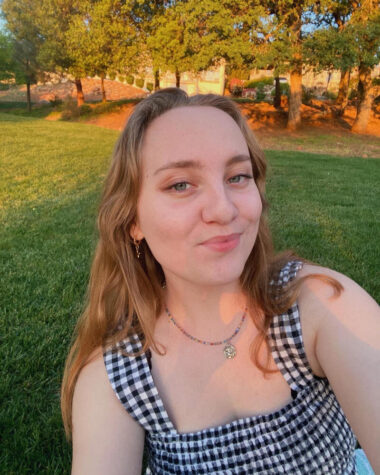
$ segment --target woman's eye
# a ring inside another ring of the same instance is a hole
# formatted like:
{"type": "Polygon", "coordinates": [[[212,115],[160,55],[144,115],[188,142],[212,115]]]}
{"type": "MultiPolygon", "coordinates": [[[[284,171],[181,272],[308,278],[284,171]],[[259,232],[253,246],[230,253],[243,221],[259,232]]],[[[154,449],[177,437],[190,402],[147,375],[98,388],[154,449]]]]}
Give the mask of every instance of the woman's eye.
{"type": "Polygon", "coordinates": [[[186,191],[186,188],[182,185],[186,185],[185,186],[189,184],[188,182],[182,181],[184,182],[179,182],[172,185],[168,188],[169,190],[174,189],[176,191],[181,192],[186,191]]]}
{"type": "MultiPolygon", "coordinates": [[[[186,188],[187,184],[190,188],[191,185],[187,182],[185,181],[181,181],[181,182],[174,183],[174,184],[168,187],[168,190],[173,190],[180,193],[183,192],[188,191],[189,188],[186,188]]],[[[246,174],[239,174],[229,179],[230,182],[238,184],[243,183],[244,180],[239,179],[241,178],[248,179],[252,179],[253,177],[252,175],[246,174]]]]}
{"type": "MultiPolygon", "coordinates": [[[[234,180],[234,179],[242,177],[248,179],[252,179],[253,177],[252,175],[244,174],[240,174],[235,176],[231,178],[230,179],[230,180],[234,180]]],[[[234,181],[234,183],[241,183],[242,181],[240,180],[238,181],[234,181]]]]}

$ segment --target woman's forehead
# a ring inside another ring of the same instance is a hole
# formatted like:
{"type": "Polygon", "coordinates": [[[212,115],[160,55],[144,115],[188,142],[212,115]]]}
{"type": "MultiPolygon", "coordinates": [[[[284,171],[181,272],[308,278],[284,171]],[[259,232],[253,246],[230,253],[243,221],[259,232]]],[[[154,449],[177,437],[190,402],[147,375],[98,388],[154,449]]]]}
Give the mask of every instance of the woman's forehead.
{"type": "Polygon", "coordinates": [[[143,161],[147,165],[157,165],[170,159],[190,159],[201,158],[205,155],[224,154],[228,155],[248,152],[248,148],[244,137],[237,123],[226,113],[214,107],[206,106],[187,106],[173,109],[156,118],[148,127],[145,133],[141,149],[143,161]]]}

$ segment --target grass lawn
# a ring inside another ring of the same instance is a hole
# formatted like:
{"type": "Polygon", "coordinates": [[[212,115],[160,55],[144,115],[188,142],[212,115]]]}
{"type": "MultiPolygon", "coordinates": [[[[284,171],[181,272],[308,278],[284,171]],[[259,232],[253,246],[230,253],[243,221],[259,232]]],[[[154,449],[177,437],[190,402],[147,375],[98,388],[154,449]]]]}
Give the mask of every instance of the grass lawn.
{"type": "MultiPolygon", "coordinates": [[[[70,449],[65,440],[59,411],[59,391],[65,357],[67,353],[74,324],[81,311],[96,234],[94,224],[101,185],[117,135],[116,131],[78,123],[55,122],[0,113],[0,164],[2,172],[0,180],[0,255],[2,271],[0,275],[0,322],[2,374],[0,382],[0,426],[2,437],[2,449],[0,453],[0,473],[17,475],[26,473],[61,474],[70,473],[70,449]]],[[[376,160],[280,151],[267,151],[270,167],[267,195],[271,203],[270,218],[277,249],[291,248],[304,257],[347,274],[379,300],[380,292],[377,270],[379,233],[379,197],[380,163],[376,160]]]]}

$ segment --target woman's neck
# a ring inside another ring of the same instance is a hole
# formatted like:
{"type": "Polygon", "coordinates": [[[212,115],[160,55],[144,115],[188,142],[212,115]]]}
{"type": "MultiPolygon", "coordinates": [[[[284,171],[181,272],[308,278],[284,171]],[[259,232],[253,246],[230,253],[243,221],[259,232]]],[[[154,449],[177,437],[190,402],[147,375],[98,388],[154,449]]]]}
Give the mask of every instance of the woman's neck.
{"type": "Polygon", "coordinates": [[[234,330],[240,322],[246,306],[247,300],[240,287],[238,282],[228,284],[221,286],[207,287],[187,284],[182,286],[178,282],[172,283],[169,281],[164,289],[164,299],[166,306],[176,323],[192,336],[209,341],[215,341],[219,339],[225,339],[229,330],[234,330]]]}

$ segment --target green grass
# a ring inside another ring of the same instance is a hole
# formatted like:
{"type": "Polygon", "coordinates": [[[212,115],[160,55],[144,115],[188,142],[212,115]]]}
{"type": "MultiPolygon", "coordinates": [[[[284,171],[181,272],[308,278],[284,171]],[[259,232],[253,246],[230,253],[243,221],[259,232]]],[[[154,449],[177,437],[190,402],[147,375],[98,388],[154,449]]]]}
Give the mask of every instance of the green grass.
{"type": "MultiPolygon", "coordinates": [[[[49,103],[43,104],[32,104],[32,108],[30,112],[27,109],[27,102],[10,102],[0,101],[0,113],[12,113],[10,114],[30,118],[43,118],[52,113],[60,113],[68,108],[69,110],[77,109],[75,98],[68,103],[67,101],[58,105],[54,105],[49,103]]],[[[88,111],[79,113],[72,117],[73,120],[78,121],[86,120],[94,116],[120,111],[125,104],[137,104],[142,98],[132,98],[130,99],[123,99],[103,102],[99,101],[86,101],[86,105],[92,107],[88,111]]]]}
{"type": "MultiPolygon", "coordinates": [[[[81,311],[96,237],[94,225],[101,186],[118,132],[83,124],[52,122],[0,113],[0,165],[2,172],[0,180],[0,296],[0,321],[2,376],[0,380],[0,427],[1,433],[0,474],[65,474],[70,472],[70,449],[64,437],[59,408],[59,390],[64,363],[74,325],[81,311]]],[[[270,218],[277,249],[292,248],[303,256],[349,275],[376,298],[380,297],[379,281],[376,274],[377,248],[379,240],[378,187],[380,171],[378,161],[303,153],[271,151],[267,153],[270,164],[268,198],[271,203],[270,218]]]]}

